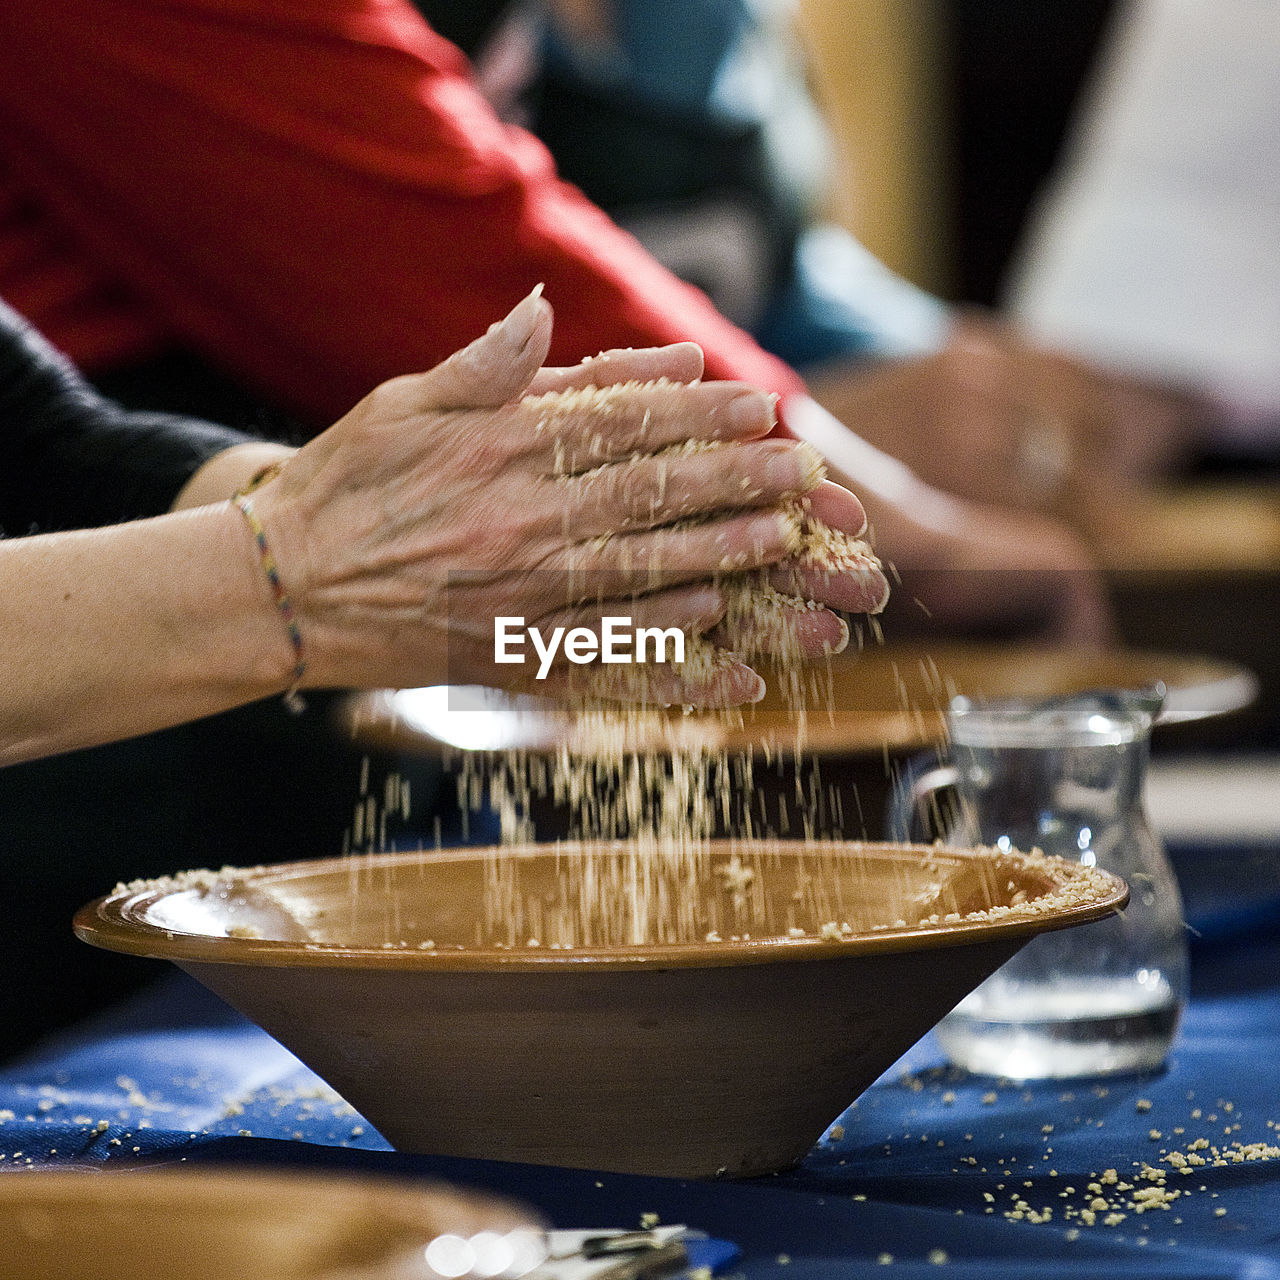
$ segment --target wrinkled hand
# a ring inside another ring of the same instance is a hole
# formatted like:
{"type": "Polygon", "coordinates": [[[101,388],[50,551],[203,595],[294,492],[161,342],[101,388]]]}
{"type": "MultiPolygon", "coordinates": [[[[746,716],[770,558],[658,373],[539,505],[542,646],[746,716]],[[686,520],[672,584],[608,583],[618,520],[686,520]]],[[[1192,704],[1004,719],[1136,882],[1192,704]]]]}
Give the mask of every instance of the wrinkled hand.
{"type": "MultiPolygon", "coordinates": [[[[378,388],[333,427],[306,445],[254,499],[294,603],[308,653],[308,684],[360,686],[500,682],[530,688],[537,660],[519,666],[494,666],[494,619],[517,616],[540,628],[597,626],[603,615],[627,615],[635,626],[675,627],[702,634],[722,623],[726,603],[715,574],[770,566],[794,585],[794,524],[778,508],[806,494],[814,516],[855,536],[866,518],[853,494],[820,479],[811,456],[792,441],[766,438],[773,423],[772,399],[740,383],[687,383],[701,374],[701,353],[689,344],[657,351],[611,352],[570,370],[538,370],[550,343],[551,311],[546,302],[532,295],[483,337],[426,374],[396,378],[378,388]]],[[[650,685],[654,700],[723,705],[752,701],[764,691],[761,679],[746,663],[729,656],[712,671],[682,677],[668,667],[650,685]]],[[[807,581],[817,599],[843,607],[877,607],[888,589],[878,570],[807,581]]],[[[821,608],[806,616],[803,646],[820,651],[843,625],[821,608]]]]}

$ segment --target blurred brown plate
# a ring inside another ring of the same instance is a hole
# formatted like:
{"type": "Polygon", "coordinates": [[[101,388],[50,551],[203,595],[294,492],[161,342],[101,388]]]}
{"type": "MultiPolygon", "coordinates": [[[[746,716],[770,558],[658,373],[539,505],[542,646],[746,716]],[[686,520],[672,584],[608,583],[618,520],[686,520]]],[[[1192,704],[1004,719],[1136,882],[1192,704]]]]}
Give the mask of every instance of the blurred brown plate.
{"type": "MultiPolygon", "coordinates": [[[[977,700],[1011,697],[1044,698],[1103,688],[1140,688],[1160,682],[1168,689],[1161,723],[1182,723],[1222,715],[1246,707],[1256,695],[1257,683],[1248,669],[1228,661],[1203,656],[1124,650],[1096,652],[1056,647],[931,643],[918,645],[892,645],[839,655],[813,672],[813,707],[806,719],[804,746],[812,754],[855,755],[919,749],[942,739],[948,701],[961,694],[977,700]],[[829,689],[832,711],[825,711],[829,689]]],[[[345,701],[342,718],[355,739],[365,745],[415,754],[436,754],[453,749],[482,751],[518,748],[541,753],[575,743],[573,717],[552,701],[469,687],[436,686],[422,689],[362,692],[345,701]]],[[[635,731],[637,750],[664,750],[680,742],[789,751],[797,744],[797,719],[773,687],[760,704],[743,711],[741,725],[726,724],[714,717],[670,713],[635,731]]]]}
{"type": "Polygon", "coordinates": [[[126,1172],[44,1170],[0,1177],[0,1280],[59,1277],[63,1280],[135,1280],[140,1275],[200,1280],[398,1280],[439,1275],[425,1261],[425,1251],[437,1236],[492,1232],[537,1259],[541,1235],[530,1212],[489,1198],[436,1185],[341,1175],[247,1171],[144,1170],[126,1172]]]}

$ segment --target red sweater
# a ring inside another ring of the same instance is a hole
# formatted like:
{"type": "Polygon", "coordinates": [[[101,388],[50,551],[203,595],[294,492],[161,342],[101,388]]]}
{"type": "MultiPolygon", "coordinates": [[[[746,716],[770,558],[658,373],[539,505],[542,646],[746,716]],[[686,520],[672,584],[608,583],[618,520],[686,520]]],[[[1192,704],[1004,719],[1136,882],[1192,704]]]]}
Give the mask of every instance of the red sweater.
{"type": "Polygon", "coordinates": [[[548,152],[529,134],[501,123],[472,85],[464,57],[423,23],[406,0],[8,0],[0,43],[0,293],[90,372],[143,357],[176,340],[191,346],[316,423],[331,420],[387,376],[428,367],[470,340],[542,280],[558,315],[552,361],[570,364],[605,347],[697,340],[705,350],[709,376],[742,378],[783,394],[803,389],[799,377],[717,313],[703,295],[678,281],[575,190],[557,179],[548,152]]]}

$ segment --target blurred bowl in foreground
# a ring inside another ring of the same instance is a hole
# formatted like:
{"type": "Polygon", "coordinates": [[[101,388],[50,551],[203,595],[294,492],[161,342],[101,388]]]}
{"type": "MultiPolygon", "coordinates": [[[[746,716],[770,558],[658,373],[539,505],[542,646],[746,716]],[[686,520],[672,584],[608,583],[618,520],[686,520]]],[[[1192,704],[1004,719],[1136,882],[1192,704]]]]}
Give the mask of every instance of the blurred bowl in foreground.
{"type": "Polygon", "coordinates": [[[673,1176],[744,1175],[776,1170],[798,1162],[837,1115],[956,1003],[1035,934],[1097,919],[1121,908],[1129,897],[1123,881],[1093,869],[1019,853],[851,843],[716,842],[696,876],[668,876],[628,846],[540,846],[389,854],[182,876],[121,887],[76,915],[78,936],[101,947],[173,961],[266,1029],[332,1085],[396,1147],[421,1152],[673,1176]],[[647,915],[599,906],[644,899],[647,915]],[[665,935],[668,942],[630,942],[625,935],[665,935]]]}
{"type": "Polygon", "coordinates": [[[0,1176],[0,1280],[58,1276],[62,1280],[135,1280],[139,1275],[204,1280],[398,1280],[462,1274],[431,1268],[429,1250],[476,1239],[510,1261],[492,1276],[521,1276],[539,1262],[544,1252],[540,1227],[532,1213],[500,1201],[436,1185],[347,1176],[231,1170],[142,1170],[119,1173],[98,1170],[43,1170],[0,1176]]]}

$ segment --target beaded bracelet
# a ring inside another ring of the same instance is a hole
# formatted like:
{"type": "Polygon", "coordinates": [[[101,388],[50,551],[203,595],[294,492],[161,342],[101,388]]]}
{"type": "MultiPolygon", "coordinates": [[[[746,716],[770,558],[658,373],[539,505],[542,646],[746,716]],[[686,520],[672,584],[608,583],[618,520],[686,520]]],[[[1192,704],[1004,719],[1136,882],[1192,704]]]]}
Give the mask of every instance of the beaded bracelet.
{"type": "Polygon", "coordinates": [[[282,582],[277,565],[268,543],[265,530],[255,510],[249,493],[279,472],[282,464],[276,463],[257,473],[245,487],[234,495],[233,501],[248,523],[258,549],[261,566],[270,586],[275,603],[284,621],[294,653],[294,664],[291,684],[283,695],[283,700],[287,708],[296,715],[304,710],[306,705],[298,690],[307,669],[302,636],[291,600],[282,582]]]}
{"type": "Polygon", "coordinates": [[[278,459],[258,469],[252,476],[234,495],[236,499],[249,495],[257,489],[278,476],[285,466],[285,460],[278,459]]]}

